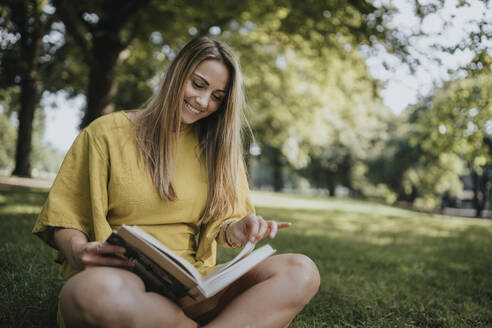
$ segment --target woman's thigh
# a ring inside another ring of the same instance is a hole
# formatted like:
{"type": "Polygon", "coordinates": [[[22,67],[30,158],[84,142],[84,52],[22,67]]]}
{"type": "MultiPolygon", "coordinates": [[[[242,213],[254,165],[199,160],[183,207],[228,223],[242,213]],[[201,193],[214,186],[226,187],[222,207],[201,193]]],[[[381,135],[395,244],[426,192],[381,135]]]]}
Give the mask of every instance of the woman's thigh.
{"type": "Polygon", "coordinates": [[[155,326],[184,327],[194,327],[195,325],[183,312],[180,307],[163,296],[153,293],[146,292],[144,283],[138,276],[127,270],[110,267],[93,267],[79,273],[68,280],[60,294],[60,307],[65,322],[71,327],[109,326],[128,327],[151,327],[155,326]]]}
{"type": "Polygon", "coordinates": [[[319,273],[315,264],[306,256],[299,254],[282,254],[267,258],[233,283],[217,295],[200,303],[184,308],[184,312],[201,323],[205,323],[210,321],[229,305],[232,301],[247,290],[256,285],[273,278],[281,283],[275,286],[281,286],[283,290],[276,291],[280,294],[288,288],[292,293],[283,295],[285,298],[292,298],[292,303],[306,304],[317,291],[320,283],[319,273]]]}

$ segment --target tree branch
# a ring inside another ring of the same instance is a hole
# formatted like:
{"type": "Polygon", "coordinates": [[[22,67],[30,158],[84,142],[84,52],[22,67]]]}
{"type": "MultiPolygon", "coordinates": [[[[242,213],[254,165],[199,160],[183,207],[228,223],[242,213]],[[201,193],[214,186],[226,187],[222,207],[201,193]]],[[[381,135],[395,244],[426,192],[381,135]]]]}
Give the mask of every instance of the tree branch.
{"type": "Polygon", "coordinates": [[[150,0],[134,0],[130,1],[119,2],[121,1],[111,2],[112,1],[103,2],[103,8],[102,8],[105,15],[100,23],[98,27],[104,30],[110,30],[114,32],[114,33],[118,33],[128,21],[131,17],[135,15],[135,12],[147,6],[150,2],[150,0]],[[115,5],[118,7],[115,8],[111,5],[115,5]],[[109,4],[106,7],[104,4],[109,4]],[[109,19],[105,19],[106,16],[109,19]]]}
{"type": "Polygon", "coordinates": [[[85,23],[81,17],[76,11],[73,6],[73,4],[67,3],[67,0],[53,0],[56,8],[56,13],[61,19],[72,36],[81,49],[84,56],[89,62],[95,61],[91,52],[92,45],[91,41],[84,36],[89,32],[85,23]]]}

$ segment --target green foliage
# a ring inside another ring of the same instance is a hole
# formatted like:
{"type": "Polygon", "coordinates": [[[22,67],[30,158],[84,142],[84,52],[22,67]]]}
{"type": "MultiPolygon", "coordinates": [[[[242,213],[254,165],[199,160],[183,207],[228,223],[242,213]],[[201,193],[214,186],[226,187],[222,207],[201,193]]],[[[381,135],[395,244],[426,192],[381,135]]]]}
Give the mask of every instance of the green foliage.
{"type": "Polygon", "coordinates": [[[476,170],[485,165],[492,163],[492,159],[489,145],[484,141],[492,137],[492,76],[488,74],[483,74],[472,78],[468,78],[451,82],[442,89],[437,91],[431,101],[427,103],[425,107],[419,108],[419,135],[415,142],[420,142],[423,149],[431,153],[438,154],[446,152],[457,154],[470,165],[470,169],[476,170]]]}
{"type": "Polygon", "coordinates": [[[324,46],[314,49],[313,44],[319,44],[291,31],[288,35],[279,28],[290,13],[289,9],[280,7],[266,16],[265,23],[257,26],[238,27],[240,34],[228,30],[222,35],[241,55],[249,106],[249,119],[264,158],[274,158],[275,149],[281,150],[283,164],[307,177],[319,187],[325,186],[329,176],[336,176],[336,182],[350,187],[356,175],[355,166],[382,151],[388,122],[393,119],[389,109],[383,106],[378,94],[378,86],[368,73],[363,60],[356,50],[344,46],[348,41],[342,37],[331,40],[331,48],[324,46]]]}
{"type": "Polygon", "coordinates": [[[441,204],[441,199],[444,194],[454,197],[462,190],[462,184],[458,176],[465,174],[463,162],[456,154],[450,153],[442,153],[436,158],[424,152],[419,159],[419,161],[405,171],[402,181],[402,184],[407,195],[411,194],[415,188],[417,191],[416,197],[413,201],[415,207],[426,210],[436,210],[441,204]]]}
{"type": "MultiPolygon", "coordinates": [[[[82,125],[97,117],[102,109],[112,110],[111,98],[118,85],[114,100],[115,108],[138,108],[150,95],[155,83],[155,72],[160,72],[170,56],[162,58],[167,49],[176,50],[192,35],[217,34],[232,41],[247,58],[245,68],[248,72],[248,90],[251,95],[255,130],[266,149],[280,149],[286,162],[295,169],[306,167],[315,153],[323,161],[348,166],[334,172],[339,175],[346,171],[344,179],[348,181],[352,165],[361,157],[358,153],[346,160],[348,153],[360,152],[355,141],[367,140],[363,135],[345,137],[349,130],[360,131],[358,123],[341,126],[330,135],[327,131],[325,119],[320,119],[318,112],[324,107],[331,107],[322,116],[333,115],[333,108],[352,108],[364,106],[368,99],[363,96],[354,101],[341,104],[336,97],[339,92],[345,93],[342,100],[354,99],[359,88],[369,90],[367,95],[376,94],[374,84],[369,79],[362,60],[351,48],[363,43],[370,44],[378,40],[390,43],[395,41],[384,27],[384,15],[392,13],[392,8],[361,1],[344,1],[335,3],[287,1],[227,1],[219,3],[189,0],[182,3],[172,3],[152,0],[119,2],[115,1],[90,1],[69,3],[55,0],[37,2],[43,20],[51,23],[44,26],[43,53],[40,58],[43,87],[51,91],[66,87],[73,94],[80,92],[86,84],[88,105],[94,107],[94,112],[87,116],[82,125]],[[347,75],[338,81],[332,76],[328,82],[323,78],[335,65],[339,68],[336,73],[347,75]],[[335,153],[319,154],[340,135],[342,140],[336,144],[335,153]],[[327,98],[325,91],[333,87],[333,101],[327,98]],[[91,72],[92,79],[90,83],[86,72],[91,72]],[[320,143],[326,136],[329,140],[324,144],[320,143]],[[326,69],[326,62],[330,62],[330,68],[326,69]],[[354,70],[344,70],[350,65],[354,70]],[[343,145],[349,139],[350,146],[343,145]],[[105,71],[98,77],[95,73],[105,71]]],[[[338,121],[345,122],[352,113],[346,113],[338,121]]],[[[10,42],[11,46],[18,47],[20,42],[10,42]]]]}
{"type": "Polygon", "coordinates": [[[40,172],[57,173],[60,167],[64,157],[63,153],[56,149],[51,145],[42,143],[42,138],[44,134],[45,120],[45,112],[40,108],[36,111],[36,115],[33,124],[33,134],[32,151],[33,173],[34,176],[39,176],[40,172]]]}
{"type": "Polygon", "coordinates": [[[437,197],[447,192],[454,196],[462,188],[457,176],[467,172],[482,175],[485,166],[492,164],[492,149],[491,145],[492,135],[492,79],[489,73],[450,82],[444,87],[436,91],[433,97],[429,99],[416,109],[416,133],[410,140],[413,145],[419,145],[425,155],[420,159],[421,167],[407,172],[405,178],[408,184],[418,186],[421,199],[416,200],[424,207],[435,207],[437,197]]]}
{"type": "Polygon", "coordinates": [[[5,87],[20,85],[22,80],[26,78],[26,75],[31,74],[33,79],[48,79],[51,71],[61,59],[56,54],[59,49],[63,47],[64,40],[59,25],[52,12],[48,10],[50,6],[46,0],[24,1],[2,0],[0,10],[1,14],[0,25],[3,40],[0,45],[1,54],[0,59],[0,86],[5,87]]]}
{"type": "MultiPolygon", "coordinates": [[[[414,126],[409,120],[408,113],[404,112],[389,122],[387,131],[388,135],[387,139],[382,148],[384,150],[376,153],[366,162],[367,168],[367,173],[365,177],[360,183],[365,184],[366,179],[369,185],[373,185],[384,184],[393,192],[397,194],[399,200],[406,199],[413,193],[413,189],[409,190],[403,187],[403,176],[406,170],[413,166],[417,162],[420,155],[420,149],[410,145],[409,139],[413,132],[414,126]]],[[[371,194],[364,193],[366,196],[371,194]]]]}
{"type": "Polygon", "coordinates": [[[15,141],[16,139],[15,128],[10,121],[9,117],[5,112],[0,111],[0,144],[2,145],[0,148],[0,169],[11,168],[13,167],[14,163],[13,159],[15,154],[15,141]]]}
{"type": "Polygon", "coordinates": [[[3,169],[12,170],[14,166],[15,151],[17,136],[16,126],[13,125],[11,118],[14,113],[16,113],[18,105],[19,87],[15,86],[8,88],[0,89],[0,164],[0,168],[3,169]]]}
{"type": "Polygon", "coordinates": [[[435,90],[434,94],[425,99],[421,103],[402,114],[399,119],[390,125],[390,136],[383,153],[368,162],[368,179],[373,183],[383,183],[398,195],[397,199],[410,202],[419,209],[434,210],[442,206],[442,196],[455,197],[463,188],[460,176],[472,173],[482,175],[486,166],[492,164],[492,109],[491,100],[492,80],[489,74],[477,74],[470,77],[449,82],[443,87],[435,90]]]}
{"type": "Polygon", "coordinates": [[[382,183],[389,187],[391,199],[408,202],[421,209],[430,210],[436,210],[441,204],[441,198],[444,194],[455,196],[463,188],[459,176],[465,173],[463,161],[454,153],[439,153],[433,154],[423,149],[421,143],[415,143],[418,134],[417,129],[421,126],[421,122],[411,122],[412,116],[408,112],[403,114],[392,125],[390,132],[390,137],[386,143],[385,150],[377,157],[368,162],[368,179],[373,183],[380,184],[382,183]]]}
{"type": "MultiPolygon", "coordinates": [[[[406,122],[396,118],[382,103],[378,93],[379,84],[371,78],[357,49],[359,45],[379,42],[392,51],[404,54],[403,41],[385,25],[395,8],[378,2],[356,1],[325,2],[321,1],[232,1],[212,2],[192,0],[181,2],[164,2],[156,0],[132,1],[104,1],[66,2],[53,0],[28,2],[26,8],[41,15],[30,23],[46,22],[40,32],[45,34],[38,68],[42,83],[39,88],[54,91],[64,87],[73,95],[89,89],[88,71],[96,71],[116,63],[106,76],[96,81],[116,78],[117,84],[108,83],[108,94],[93,87],[95,97],[110,99],[117,88],[113,102],[116,109],[139,108],[152,93],[163,71],[176,52],[193,35],[212,34],[230,43],[241,55],[250,110],[248,116],[263,152],[259,161],[277,173],[282,170],[293,181],[309,181],[313,187],[334,189],[337,184],[349,187],[354,195],[378,198],[390,203],[396,200],[406,200],[427,208],[439,207],[441,194],[455,194],[462,188],[457,176],[466,168],[480,172],[490,161],[490,133],[482,133],[491,128],[490,115],[490,57],[480,44],[490,36],[482,23],[467,42],[478,53],[468,69],[469,78],[449,83],[428,100],[429,109],[425,103],[414,110],[406,122]]],[[[11,18],[14,10],[1,7],[0,29],[7,32],[0,57],[0,82],[7,87],[17,81],[23,64],[15,58],[21,44],[16,31],[20,29],[11,18]]],[[[40,134],[35,132],[34,149],[35,166],[54,171],[60,160],[58,155],[43,153],[40,147],[40,134]]],[[[427,4],[415,3],[416,13],[422,18],[441,9],[443,1],[431,1],[427,4]]],[[[24,3],[8,0],[3,0],[11,9],[24,3]]]]}
{"type": "MultiPolygon", "coordinates": [[[[18,106],[19,87],[12,87],[0,91],[0,143],[2,146],[0,149],[0,168],[11,171],[14,166],[16,147],[18,132],[18,126],[12,118],[17,117],[16,107],[18,106]]],[[[41,172],[45,172],[56,173],[60,166],[65,155],[50,145],[43,144],[42,139],[44,134],[45,120],[45,114],[42,108],[37,108],[33,123],[32,150],[31,159],[32,157],[34,175],[36,176],[41,172]]]]}
{"type": "MultiPolygon", "coordinates": [[[[36,111],[39,107],[39,100],[43,91],[51,88],[55,89],[67,81],[66,77],[78,69],[72,70],[73,65],[66,65],[71,59],[65,60],[72,47],[67,47],[71,44],[64,41],[64,27],[54,16],[55,11],[50,2],[46,0],[24,1],[2,0],[1,4],[0,31],[2,38],[0,45],[0,86],[6,89],[0,100],[9,114],[16,112],[19,120],[14,173],[21,176],[31,176],[31,167],[40,167],[55,170],[57,166],[45,164],[52,161],[58,156],[52,156],[45,158],[40,146],[40,142],[42,130],[44,119],[33,122],[33,118],[37,116],[36,111]],[[32,165],[31,158],[41,157],[43,163],[39,162],[32,165]],[[19,92],[13,92],[7,91],[18,85],[19,92]],[[33,124],[37,126],[32,133],[33,124]],[[5,93],[10,96],[5,97],[5,93]]],[[[74,66],[80,69],[80,64],[74,66]]]]}
{"type": "Polygon", "coordinates": [[[128,57],[120,66],[117,73],[118,83],[118,90],[114,100],[116,110],[123,109],[133,109],[142,108],[142,105],[153,95],[153,87],[156,87],[155,82],[162,74],[155,74],[164,70],[165,64],[169,62],[167,57],[163,53],[159,52],[155,49],[157,45],[150,42],[143,43],[137,40],[125,50],[128,57]],[[152,58],[155,60],[148,60],[152,58]]]}

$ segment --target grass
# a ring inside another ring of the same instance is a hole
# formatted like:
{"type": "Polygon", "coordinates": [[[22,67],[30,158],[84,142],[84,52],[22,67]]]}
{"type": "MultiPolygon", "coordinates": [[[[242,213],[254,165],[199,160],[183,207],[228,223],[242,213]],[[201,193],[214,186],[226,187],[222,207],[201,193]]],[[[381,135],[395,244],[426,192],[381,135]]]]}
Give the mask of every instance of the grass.
{"type": "Polygon", "coordinates": [[[0,300],[0,327],[54,327],[56,323],[57,294],[62,285],[62,280],[58,276],[58,265],[53,262],[53,254],[51,250],[42,244],[38,238],[31,234],[32,227],[36,218],[47,195],[45,191],[12,188],[0,190],[0,252],[2,256],[0,263],[0,289],[2,293],[0,300]]]}
{"type": "MultiPolygon", "coordinates": [[[[345,199],[335,199],[288,194],[254,193],[254,197],[261,205],[257,207],[258,213],[267,219],[290,220],[294,227],[282,231],[274,241],[267,241],[281,253],[293,252],[306,254],[316,262],[321,273],[322,283],[319,292],[311,302],[296,318],[291,326],[295,328],[308,327],[492,327],[492,221],[428,215],[368,202],[345,199]]],[[[0,281],[3,294],[0,300],[0,327],[50,327],[55,325],[57,294],[63,282],[57,277],[58,267],[52,260],[52,251],[29,233],[46,195],[44,191],[20,189],[0,190],[0,250],[3,256],[0,266],[0,281]]],[[[222,250],[218,257],[222,260],[232,255],[232,251],[222,250]]]]}

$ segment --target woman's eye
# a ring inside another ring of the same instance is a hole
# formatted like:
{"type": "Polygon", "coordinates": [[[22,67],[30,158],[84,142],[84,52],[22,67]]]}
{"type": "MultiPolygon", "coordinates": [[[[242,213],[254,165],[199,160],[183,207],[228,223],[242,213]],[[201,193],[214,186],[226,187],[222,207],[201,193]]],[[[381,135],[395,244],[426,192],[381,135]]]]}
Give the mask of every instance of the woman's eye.
{"type": "Polygon", "coordinates": [[[202,89],[203,87],[202,85],[193,80],[192,79],[192,84],[195,88],[202,89]]]}
{"type": "Polygon", "coordinates": [[[222,97],[215,95],[213,95],[214,100],[218,102],[220,102],[224,99],[222,97]]]}

